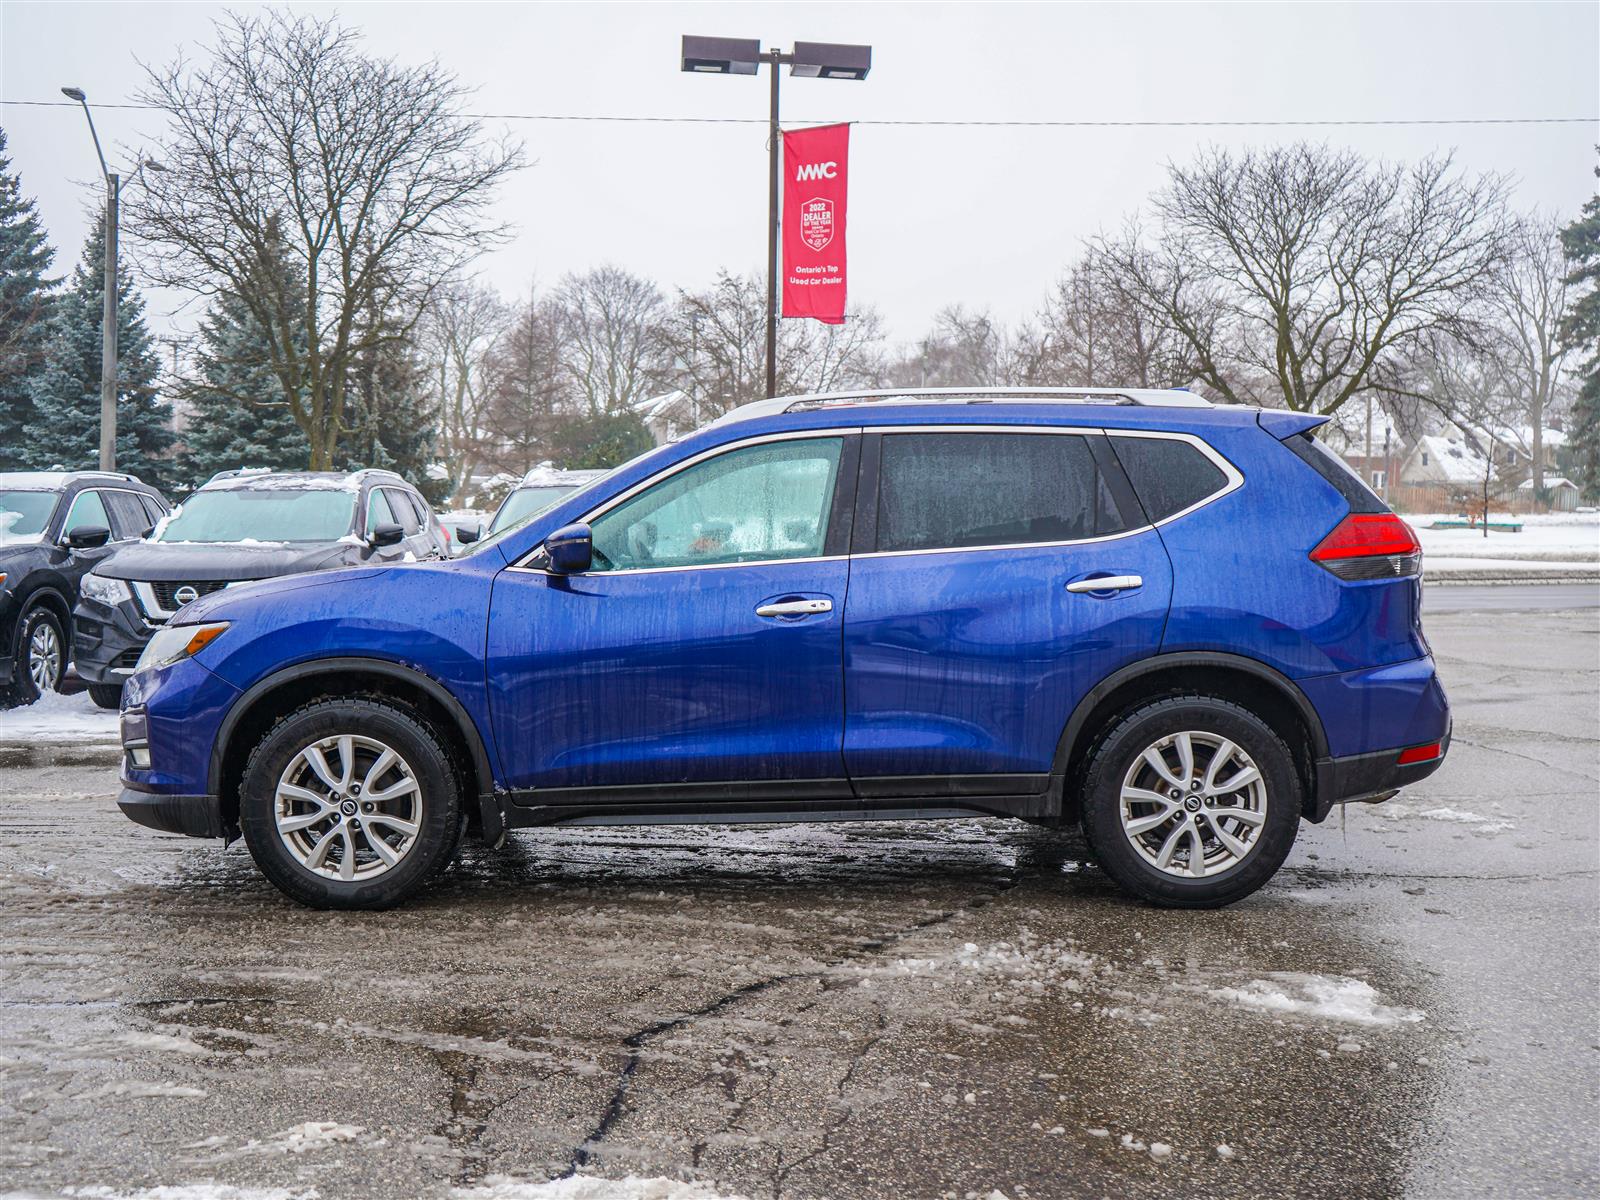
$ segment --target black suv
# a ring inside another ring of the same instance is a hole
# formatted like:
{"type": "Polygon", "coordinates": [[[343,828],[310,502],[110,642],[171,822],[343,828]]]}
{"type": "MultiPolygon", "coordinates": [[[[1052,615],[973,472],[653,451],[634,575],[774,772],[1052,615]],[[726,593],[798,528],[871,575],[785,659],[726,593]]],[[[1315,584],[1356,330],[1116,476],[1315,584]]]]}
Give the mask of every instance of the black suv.
{"type": "Polygon", "coordinates": [[[59,685],[69,660],[68,632],[82,577],[120,543],[141,537],[168,512],[169,506],[160,493],[131,475],[99,472],[0,472],[0,696],[6,703],[27,703],[59,685]]]}
{"type": "Polygon", "coordinates": [[[228,586],[328,568],[449,557],[448,542],[437,519],[417,489],[393,472],[373,469],[351,473],[238,471],[220,473],[190,495],[144,540],[119,549],[85,577],[74,617],[74,660],[96,703],[116,708],[123,687],[151,636],[188,602],[228,586]]]}

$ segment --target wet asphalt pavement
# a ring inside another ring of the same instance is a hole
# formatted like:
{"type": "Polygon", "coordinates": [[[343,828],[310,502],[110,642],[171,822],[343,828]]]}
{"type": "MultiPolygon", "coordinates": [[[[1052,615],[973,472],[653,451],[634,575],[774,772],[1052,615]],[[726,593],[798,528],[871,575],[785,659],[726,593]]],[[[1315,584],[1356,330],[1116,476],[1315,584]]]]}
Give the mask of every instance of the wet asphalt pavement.
{"type": "Polygon", "coordinates": [[[99,1184],[115,1195],[207,1181],[336,1197],[488,1196],[491,1176],[538,1182],[570,1172],[698,1179],[722,1194],[757,1198],[1182,1196],[1577,1197],[1600,1191],[1600,962],[1597,958],[1600,615],[1593,611],[1431,615],[1428,627],[1456,713],[1455,744],[1443,770],[1397,800],[1305,827],[1285,871],[1260,894],[1224,912],[1163,912],[1122,900],[1071,837],[997,821],[716,829],[527,831],[502,854],[474,850],[420,902],[388,914],[336,915],[296,909],[259,878],[244,851],[150,834],[116,813],[110,771],[67,767],[0,770],[0,1194],[53,1196],[99,1184]]]}

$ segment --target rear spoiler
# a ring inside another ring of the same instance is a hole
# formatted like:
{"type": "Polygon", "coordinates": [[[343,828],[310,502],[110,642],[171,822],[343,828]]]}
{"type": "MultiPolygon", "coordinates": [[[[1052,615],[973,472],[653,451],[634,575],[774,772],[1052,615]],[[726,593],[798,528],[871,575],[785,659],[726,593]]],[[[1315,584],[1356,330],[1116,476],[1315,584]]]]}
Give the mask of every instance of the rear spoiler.
{"type": "Polygon", "coordinates": [[[1258,415],[1258,424],[1267,432],[1280,440],[1286,440],[1292,436],[1318,427],[1326,423],[1330,417],[1287,410],[1259,410],[1258,415]]]}

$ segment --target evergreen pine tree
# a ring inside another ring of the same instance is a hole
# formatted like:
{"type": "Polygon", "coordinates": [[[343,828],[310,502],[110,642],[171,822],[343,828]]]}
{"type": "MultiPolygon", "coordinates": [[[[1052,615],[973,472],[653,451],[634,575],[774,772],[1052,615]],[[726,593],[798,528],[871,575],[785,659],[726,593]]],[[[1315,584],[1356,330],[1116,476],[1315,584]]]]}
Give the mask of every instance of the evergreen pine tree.
{"type": "Polygon", "coordinates": [[[1563,343],[1583,356],[1579,366],[1582,381],[1573,411],[1572,447],[1575,471],[1574,481],[1590,502],[1600,497],[1600,196],[1592,196],[1584,206],[1581,216],[1561,233],[1565,256],[1572,267],[1567,281],[1585,289],[1566,314],[1561,329],[1563,343]]]}
{"type": "Polygon", "coordinates": [[[369,314],[369,322],[363,333],[370,345],[357,353],[347,379],[339,452],[346,469],[383,468],[395,471],[417,487],[431,504],[438,504],[449,482],[429,477],[427,471],[435,444],[436,417],[424,383],[424,370],[409,345],[399,335],[382,336],[389,331],[383,317],[369,314]],[[370,338],[375,323],[380,336],[370,338]]]}
{"type": "MultiPolygon", "coordinates": [[[[43,368],[31,382],[34,417],[23,429],[25,461],[37,468],[93,469],[98,464],[103,273],[104,217],[96,225],[66,292],[56,299],[50,321],[43,368]]],[[[174,442],[171,405],[159,398],[156,385],[159,371],[154,342],[144,320],[144,304],[125,269],[118,274],[118,371],[116,467],[157,486],[169,485],[173,460],[165,455],[174,442]]]]}
{"type": "MultiPolygon", "coordinates": [[[[288,405],[281,381],[271,368],[271,354],[267,335],[241,298],[225,294],[216,301],[200,329],[199,378],[182,389],[188,412],[179,462],[184,481],[194,487],[219,471],[241,467],[262,466],[277,470],[305,470],[309,462],[309,443],[288,405]]],[[[280,260],[273,269],[288,270],[280,260]]]]}
{"type": "Polygon", "coordinates": [[[5,131],[0,128],[0,471],[24,466],[31,458],[25,452],[23,429],[33,417],[31,383],[43,364],[53,282],[45,276],[54,256],[32,200],[22,197],[19,178],[10,171],[5,131]]]}

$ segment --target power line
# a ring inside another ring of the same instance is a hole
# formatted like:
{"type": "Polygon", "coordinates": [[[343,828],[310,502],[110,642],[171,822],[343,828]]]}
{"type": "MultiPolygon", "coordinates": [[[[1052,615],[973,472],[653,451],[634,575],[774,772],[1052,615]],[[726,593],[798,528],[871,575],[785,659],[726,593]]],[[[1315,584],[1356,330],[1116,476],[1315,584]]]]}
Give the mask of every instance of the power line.
{"type": "MultiPolygon", "coordinates": [[[[1496,117],[1490,118],[1302,119],[1196,120],[1012,120],[866,119],[849,122],[864,127],[1095,128],[1220,128],[1454,126],[1503,126],[1600,124],[1600,117],[1496,117]]],[[[509,113],[465,113],[467,117],[489,120],[614,123],[767,125],[766,118],[509,113]]],[[[69,101],[0,99],[0,105],[79,108],[79,104],[69,101]]],[[[90,108],[162,111],[160,106],[135,103],[95,103],[90,108]]]]}

